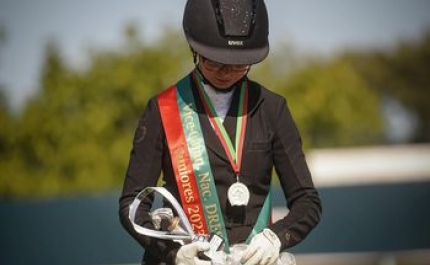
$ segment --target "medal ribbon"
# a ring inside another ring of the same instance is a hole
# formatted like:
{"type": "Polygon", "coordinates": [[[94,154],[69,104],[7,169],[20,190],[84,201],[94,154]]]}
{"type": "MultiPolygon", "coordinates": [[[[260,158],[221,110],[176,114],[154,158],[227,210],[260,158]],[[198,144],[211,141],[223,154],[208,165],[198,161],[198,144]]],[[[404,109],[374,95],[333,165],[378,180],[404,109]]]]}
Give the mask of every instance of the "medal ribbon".
{"type": "Polygon", "coordinates": [[[204,89],[202,82],[202,78],[197,70],[192,73],[197,84],[198,90],[206,112],[213,127],[226,153],[238,181],[239,181],[239,177],[241,166],[243,147],[246,129],[247,119],[248,91],[248,82],[244,81],[241,86],[237,118],[235,144],[236,149],[233,146],[230,138],[221,120],[218,116],[209,97],[204,89]]]}

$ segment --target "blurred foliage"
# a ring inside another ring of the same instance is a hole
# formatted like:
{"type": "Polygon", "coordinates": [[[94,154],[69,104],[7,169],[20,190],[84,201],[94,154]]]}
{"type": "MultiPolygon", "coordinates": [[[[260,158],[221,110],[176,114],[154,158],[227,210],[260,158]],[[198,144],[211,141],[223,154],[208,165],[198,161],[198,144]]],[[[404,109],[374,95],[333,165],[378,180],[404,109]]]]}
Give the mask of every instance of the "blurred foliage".
{"type": "MultiPolygon", "coordinates": [[[[270,79],[275,91],[285,96],[301,134],[306,148],[315,148],[345,146],[377,144],[381,142],[383,137],[382,117],[380,111],[380,101],[378,95],[367,86],[365,81],[354,69],[350,62],[343,58],[336,58],[327,62],[320,60],[311,60],[304,66],[282,75],[275,70],[265,70],[265,77],[270,76],[269,72],[275,73],[270,79]]],[[[283,69],[276,64],[268,67],[274,69],[283,69]]]]}
{"type": "MultiPolygon", "coordinates": [[[[46,47],[45,63],[41,77],[39,93],[27,103],[23,112],[13,125],[0,114],[1,131],[0,192],[2,198],[17,196],[48,196],[111,190],[116,190],[121,186],[131,146],[134,129],[148,99],[158,91],[174,82],[176,78],[186,73],[192,64],[187,47],[181,35],[170,31],[155,44],[138,43],[135,34],[127,34],[126,46],[122,52],[103,51],[90,54],[90,64],[86,69],[80,70],[72,69],[64,62],[59,49],[53,42],[46,47]],[[9,125],[14,128],[4,130],[9,125]]],[[[127,28],[127,33],[133,32],[127,28]]]]}
{"type": "Polygon", "coordinates": [[[5,26],[2,24],[0,24],[0,47],[6,42],[7,38],[7,32],[5,26]]]}
{"type": "MultiPolygon", "coordinates": [[[[54,43],[47,44],[43,70],[40,77],[39,91],[25,106],[20,115],[12,115],[3,94],[0,98],[0,198],[7,199],[18,197],[50,196],[111,191],[121,187],[128,161],[135,127],[148,99],[186,74],[192,67],[192,57],[182,34],[168,29],[160,39],[151,43],[143,42],[136,28],[130,26],[125,29],[125,45],[118,51],[94,50],[89,55],[89,65],[83,69],[74,69],[63,59],[60,48],[54,43]]],[[[302,135],[306,148],[378,144],[384,141],[383,122],[381,111],[381,99],[387,92],[397,97],[408,106],[416,109],[417,113],[428,122],[429,108],[425,103],[425,93],[429,93],[429,80],[425,73],[428,68],[430,43],[428,39],[417,46],[403,46],[391,53],[351,53],[324,60],[311,59],[299,64],[293,50],[287,46],[279,49],[263,63],[254,67],[250,75],[269,88],[285,96],[302,135]]]]}
{"type": "Polygon", "coordinates": [[[366,81],[369,88],[376,90],[378,95],[396,99],[405,107],[418,117],[419,125],[410,142],[430,142],[430,106],[429,102],[430,98],[430,31],[422,36],[421,40],[417,42],[402,42],[392,50],[384,51],[378,51],[363,53],[352,53],[344,56],[353,63],[354,67],[366,81]]]}

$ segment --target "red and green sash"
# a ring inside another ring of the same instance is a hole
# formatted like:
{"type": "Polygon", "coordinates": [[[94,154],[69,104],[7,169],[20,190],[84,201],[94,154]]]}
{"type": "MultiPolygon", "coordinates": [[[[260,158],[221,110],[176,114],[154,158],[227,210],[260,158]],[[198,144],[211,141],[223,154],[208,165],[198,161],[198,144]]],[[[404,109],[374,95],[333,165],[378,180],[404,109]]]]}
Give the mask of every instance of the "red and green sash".
{"type": "MultiPolygon", "coordinates": [[[[173,168],[182,205],[195,233],[200,234],[217,234],[225,239],[225,251],[229,252],[229,244],[218,196],[200,123],[189,77],[187,76],[158,96],[158,103],[165,132],[173,168]]],[[[248,240],[267,226],[271,211],[271,199],[269,194],[266,199],[257,222],[248,240]]],[[[237,127],[242,128],[239,133],[240,141],[236,140],[236,146],[242,146],[246,124],[246,118],[244,125],[242,117],[237,127]]],[[[240,113],[241,117],[246,113],[245,91],[246,87],[242,86],[241,96],[245,101],[241,101],[239,110],[243,107],[244,112],[240,113]]],[[[240,161],[235,153],[229,152],[228,154],[230,161],[240,161]]],[[[212,110],[209,114],[212,123],[218,123],[214,118],[212,110]]],[[[199,83],[194,70],[194,80],[199,83]]],[[[224,147],[231,150],[229,145],[224,147]]],[[[210,100],[205,97],[205,101],[210,100]]]]}

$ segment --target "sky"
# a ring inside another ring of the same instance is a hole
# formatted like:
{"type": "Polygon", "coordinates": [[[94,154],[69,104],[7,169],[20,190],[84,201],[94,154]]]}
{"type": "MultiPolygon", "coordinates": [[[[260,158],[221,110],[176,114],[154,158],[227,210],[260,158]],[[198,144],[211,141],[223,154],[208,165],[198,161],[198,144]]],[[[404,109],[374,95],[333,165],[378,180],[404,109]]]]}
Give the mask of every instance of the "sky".
{"type": "MultiPolygon", "coordinates": [[[[71,65],[78,65],[84,63],[89,48],[115,48],[121,44],[123,27],[128,23],[136,23],[145,39],[154,40],[159,36],[161,27],[169,25],[181,31],[181,21],[185,0],[75,0],[71,1],[59,0],[0,0],[0,26],[6,30],[6,40],[0,47],[0,84],[5,87],[12,107],[19,107],[36,91],[44,55],[44,48],[49,40],[54,40],[59,44],[64,56],[71,65]]],[[[392,47],[400,40],[418,39],[425,29],[430,30],[430,1],[424,0],[291,0],[266,0],[270,18],[270,41],[272,46],[282,42],[291,43],[297,50],[323,54],[333,54],[348,48],[392,47]]]]}

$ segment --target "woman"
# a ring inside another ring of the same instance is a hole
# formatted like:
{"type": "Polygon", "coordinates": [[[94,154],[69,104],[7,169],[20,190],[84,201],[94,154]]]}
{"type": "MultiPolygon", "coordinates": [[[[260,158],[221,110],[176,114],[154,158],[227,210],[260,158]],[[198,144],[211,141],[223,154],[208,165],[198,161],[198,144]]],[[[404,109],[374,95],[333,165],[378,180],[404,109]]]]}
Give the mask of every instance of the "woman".
{"type": "MultiPolygon", "coordinates": [[[[242,264],[273,264],[281,252],[299,243],[314,227],[320,219],[321,205],[303,154],[300,137],[284,98],[270,91],[247,77],[252,65],[263,61],[269,52],[267,11],[263,0],[244,0],[238,1],[188,0],[184,11],[183,26],[185,35],[193,53],[195,69],[176,84],[150,100],[136,130],[133,147],[120,201],[120,218],[124,228],[146,249],[142,264],[210,264],[197,254],[210,248],[206,242],[195,242],[182,246],[177,243],[152,238],[136,233],[128,217],[129,206],[137,194],[146,187],[156,186],[159,176],[163,173],[164,187],[179,199],[197,234],[217,234],[224,238],[226,247],[245,242],[248,246],[241,259],[242,264]],[[275,169],[288,204],[289,214],[274,223],[270,223],[270,183],[273,168],[275,169]]],[[[149,214],[151,202],[147,201],[141,204],[136,221],[139,225],[154,229],[149,214]]]]}

